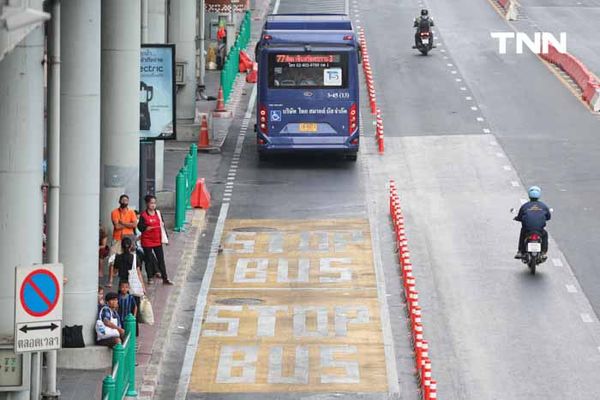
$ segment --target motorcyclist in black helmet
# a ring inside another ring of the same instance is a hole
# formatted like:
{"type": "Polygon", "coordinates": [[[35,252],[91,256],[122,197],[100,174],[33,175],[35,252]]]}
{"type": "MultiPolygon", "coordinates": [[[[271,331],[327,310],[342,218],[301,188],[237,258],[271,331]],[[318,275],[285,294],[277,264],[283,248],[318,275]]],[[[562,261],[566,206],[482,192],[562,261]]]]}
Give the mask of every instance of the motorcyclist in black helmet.
{"type": "Polygon", "coordinates": [[[428,9],[422,9],[420,15],[414,19],[413,27],[416,28],[415,37],[415,44],[412,48],[418,48],[420,41],[420,33],[430,31],[430,43],[433,44],[433,34],[430,28],[434,26],[434,22],[432,18],[429,17],[428,9]]]}

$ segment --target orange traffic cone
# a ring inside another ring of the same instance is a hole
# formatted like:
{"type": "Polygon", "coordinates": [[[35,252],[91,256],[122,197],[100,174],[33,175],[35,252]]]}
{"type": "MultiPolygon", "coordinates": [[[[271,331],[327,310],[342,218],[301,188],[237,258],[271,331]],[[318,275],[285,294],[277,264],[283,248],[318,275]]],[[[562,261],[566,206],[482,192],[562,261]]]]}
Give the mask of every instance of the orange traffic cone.
{"type": "Polygon", "coordinates": [[[219,89],[216,107],[217,108],[213,111],[218,113],[227,111],[225,107],[224,101],[224,97],[222,85],[219,89]]]}
{"type": "Polygon", "coordinates": [[[202,117],[200,130],[198,144],[198,148],[200,149],[209,147],[209,143],[208,124],[206,116],[207,115],[203,115],[202,117]]]}
{"type": "Polygon", "coordinates": [[[210,194],[207,189],[204,178],[199,178],[196,183],[196,185],[192,193],[191,198],[191,203],[192,207],[196,208],[200,208],[207,209],[210,207],[210,203],[211,199],[210,194]]]}
{"type": "Polygon", "coordinates": [[[252,70],[249,72],[248,73],[246,77],[246,82],[249,83],[256,83],[257,81],[257,71],[258,65],[255,61],[253,64],[252,70]]]}

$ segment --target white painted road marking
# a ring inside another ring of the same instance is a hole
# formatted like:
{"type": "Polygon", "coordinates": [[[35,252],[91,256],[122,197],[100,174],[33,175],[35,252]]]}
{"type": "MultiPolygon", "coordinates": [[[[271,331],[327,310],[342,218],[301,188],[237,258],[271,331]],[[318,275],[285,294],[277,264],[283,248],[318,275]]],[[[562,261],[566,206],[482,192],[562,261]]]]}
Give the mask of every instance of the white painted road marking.
{"type": "Polygon", "coordinates": [[[569,293],[577,293],[577,287],[576,289],[575,285],[568,284],[567,283],[566,288],[569,293]]]}
{"type": "Polygon", "coordinates": [[[562,261],[560,260],[562,259],[557,258],[553,258],[552,261],[553,265],[557,267],[562,267],[563,265],[562,261]]]}
{"type": "Polygon", "coordinates": [[[591,323],[593,322],[593,318],[589,315],[591,314],[583,313],[582,312],[581,317],[582,321],[586,323],[591,323]]]}

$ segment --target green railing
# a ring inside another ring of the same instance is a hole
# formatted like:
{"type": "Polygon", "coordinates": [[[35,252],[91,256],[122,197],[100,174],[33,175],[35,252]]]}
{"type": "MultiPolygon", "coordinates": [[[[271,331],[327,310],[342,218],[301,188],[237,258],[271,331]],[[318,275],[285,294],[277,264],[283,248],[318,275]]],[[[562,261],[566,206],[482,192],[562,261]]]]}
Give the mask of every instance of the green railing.
{"type": "Polygon", "coordinates": [[[198,167],[197,148],[197,144],[191,144],[189,152],[185,158],[183,167],[180,170],[176,177],[175,222],[174,230],[178,232],[183,231],[186,223],[186,211],[191,208],[191,195],[195,187],[197,179],[198,167]]]}
{"type": "Polygon", "coordinates": [[[251,36],[251,11],[246,11],[242,22],[240,26],[240,30],[237,36],[234,44],[227,55],[221,74],[221,85],[223,89],[224,99],[226,103],[229,101],[231,93],[232,92],[234,83],[239,72],[239,52],[247,47],[251,36]]]}
{"type": "Polygon", "coordinates": [[[125,319],[124,323],[126,335],[124,343],[115,345],[113,349],[112,374],[106,376],[103,381],[102,392],[102,400],[121,400],[126,397],[137,397],[137,391],[135,390],[136,336],[136,318],[130,313],[125,319]]]}

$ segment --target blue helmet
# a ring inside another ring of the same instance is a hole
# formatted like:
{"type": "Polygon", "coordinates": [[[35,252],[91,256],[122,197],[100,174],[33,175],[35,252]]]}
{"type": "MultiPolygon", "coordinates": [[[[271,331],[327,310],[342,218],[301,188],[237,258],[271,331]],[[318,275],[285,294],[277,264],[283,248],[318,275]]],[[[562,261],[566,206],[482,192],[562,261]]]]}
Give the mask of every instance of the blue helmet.
{"type": "Polygon", "coordinates": [[[541,191],[540,187],[536,186],[533,186],[528,189],[528,195],[530,199],[535,200],[539,199],[541,196],[541,191]]]}

